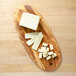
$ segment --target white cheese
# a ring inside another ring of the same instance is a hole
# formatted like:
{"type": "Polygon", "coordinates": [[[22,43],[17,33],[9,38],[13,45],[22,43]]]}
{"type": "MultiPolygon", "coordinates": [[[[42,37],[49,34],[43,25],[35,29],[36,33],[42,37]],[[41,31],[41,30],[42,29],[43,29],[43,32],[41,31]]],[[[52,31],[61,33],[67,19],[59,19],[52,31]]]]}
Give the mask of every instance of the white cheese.
{"type": "Polygon", "coordinates": [[[47,48],[48,44],[47,43],[43,43],[42,46],[46,46],[47,48]]]}
{"type": "Polygon", "coordinates": [[[39,57],[41,60],[42,56],[42,53],[39,53],[39,57]]]}
{"type": "Polygon", "coordinates": [[[47,51],[45,50],[43,50],[43,54],[47,54],[47,51]]]}
{"type": "Polygon", "coordinates": [[[56,53],[53,53],[52,58],[54,58],[58,55],[56,53]]]}
{"type": "Polygon", "coordinates": [[[27,45],[31,46],[35,41],[35,38],[33,38],[31,39],[26,42],[27,44],[27,45]]]}
{"type": "Polygon", "coordinates": [[[37,33],[41,33],[39,32],[34,32],[32,33],[26,33],[25,35],[25,39],[33,38],[39,34],[37,33]]]}
{"type": "Polygon", "coordinates": [[[43,36],[42,32],[40,32],[36,38],[35,42],[32,47],[32,49],[37,50],[37,49],[39,46],[42,40],[43,36]]]}
{"type": "Polygon", "coordinates": [[[42,49],[44,54],[46,54],[47,53],[46,48],[47,47],[41,47],[41,49],[42,49]]]}
{"type": "Polygon", "coordinates": [[[49,52],[49,48],[47,46],[46,51],[49,52]]]}
{"type": "Polygon", "coordinates": [[[47,60],[51,59],[51,56],[49,56],[45,59],[47,60]]]}
{"type": "Polygon", "coordinates": [[[46,47],[41,47],[42,50],[46,50],[46,47]]]}
{"type": "Polygon", "coordinates": [[[43,58],[45,58],[49,55],[43,53],[43,58]]]}
{"type": "Polygon", "coordinates": [[[24,12],[22,15],[19,25],[25,27],[30,28],[28,29],[36,30],[38,26],[40,18],[39,16],[28,13],[24,12]]]}
{"type": "Polygon", "coordinates": [[[42,49],[38,49],[38,52],[43,52],[43,50],[42,49]]]}
{"type": "Polygon", "coordinates": [[[54,49],[52,44],[49,45],[51,50],[53,50],[54,49]]]}
{"type": "Polygon", "coordinates": [[[48,55],[52,55],[53,53],[53,51],[49,52],[48,51],[48,55]]]}

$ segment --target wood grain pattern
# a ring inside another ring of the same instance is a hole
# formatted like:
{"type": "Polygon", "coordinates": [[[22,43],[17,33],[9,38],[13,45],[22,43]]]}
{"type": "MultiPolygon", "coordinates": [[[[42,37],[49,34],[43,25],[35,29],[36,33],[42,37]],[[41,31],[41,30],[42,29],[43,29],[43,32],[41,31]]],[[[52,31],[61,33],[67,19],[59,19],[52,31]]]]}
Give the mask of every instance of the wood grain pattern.
{"type": "Polygon", "coordinates": [[[35,63],[35,64],[39,65],[37,66],[39,67],[43,70],[48,71],[52,71],[56,69],[59,65],[61,61],[61,53],[57,42],[55,38],[52,33],[51,28],[50,30],[48,25],[42,16],[34,9],[30,6],[28,5],[26,5],[22,7],[16,11],[15,16],[16,29],[21,40],[23,44],[29,55],[35,63]],[[27,33],[31,33],[32,32],[42,32],[43,34],[43,39],[39,47],[38,46],[38,50],[40,47],[41,49],[42,43],[53,44],[54,48],[54,50],[53,50],[57,55],[58,56],[54,59],[51,59],[48,61],[45,59],[44,58],[40,59],[38,57],[38,52],[32,49],[32,45],[30,48],[26,43],[27,40],[25,40],[25,34],[27,33]],[[40,16],[40,21],[38,27],[36,31],[31,30],[27,28],[19,26],[19,23],[23,12],[28,12],[32,14],[40,16]]]}
{"type": "Polygon", "coordinates": [[[41,75],[44,76],[73,76],[71,75],[76,76],[76,0],[0,0],[0,32],[0,76],[24,76],[28,75],[37,76],[41,75]],[[21,43],[14,26],[14,13],[18,7],[23,5],[27,5],[27,4],[32,6],[36,8],[43,16],[49,25],[49,26],[54,34],[59,44],[62,54],[62,62],[59,68],[53,72],[44,72],[35,65],[30,58],[24,48],[22,44],[21,43]]]}

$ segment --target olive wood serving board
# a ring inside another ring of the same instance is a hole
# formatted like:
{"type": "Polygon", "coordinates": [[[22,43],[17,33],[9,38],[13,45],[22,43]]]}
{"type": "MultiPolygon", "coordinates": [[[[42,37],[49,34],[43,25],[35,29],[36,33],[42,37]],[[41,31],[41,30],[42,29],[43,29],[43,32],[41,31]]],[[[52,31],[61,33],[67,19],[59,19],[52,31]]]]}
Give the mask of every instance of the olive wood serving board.
{"type": "Polygon", "coordinates": [[[59,65],[61,61],[61,52],[57,42],[50,28],[45,20],[42,15],[38,13],[36,9],[35,9],[30,6],[26,5],[22,7],[21,7],[18,9],[17,10],[15,13],[15,26],[19,37],[26,50],[33,61],[38,67],[45,71],[52,71],[56,69],[59,65]],[[26,43],[27,40],[25,38],[25,34],[27,33],[31,33],[32,32],[42,32],[43,33],[43,37],[42,41],[39,46],[38,49],[41,48],[43,42],[50,44],[53,44],[54,48],[54,50],[53,50],[57,55],[57,57],[53,59],[51,59],[47,61],[45,58],[39,59],[38,54],[39,54],[38,51],[32,49],[32,46],[28,46],[26,43]],[[28,13],[34,14],[40,16],[40,20],[37,30],[36,31],[20,26],[19,27],[19,22],[21,18],[23,12],[30,12],[28,13]]]}

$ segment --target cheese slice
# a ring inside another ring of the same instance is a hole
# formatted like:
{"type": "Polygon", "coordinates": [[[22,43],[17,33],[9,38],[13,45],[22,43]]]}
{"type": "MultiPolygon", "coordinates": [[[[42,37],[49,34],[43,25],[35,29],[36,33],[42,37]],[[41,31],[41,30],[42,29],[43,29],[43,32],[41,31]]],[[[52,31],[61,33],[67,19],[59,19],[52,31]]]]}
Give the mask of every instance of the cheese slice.
{"type": "Polygon", "coordinates": [[[42,40],[43,36],[42,32],[41,31],[38,35],[38,36],[35,41],[35,42],[32,47],[32,49],[37,50],[37,49],[39,46],[42,40]]]}
{"type": "Polygon", "coordinates": [[[36,30],[38,26],[40,18],[39,16],[35,15],[29,13],[23,12],[19,25],[25,27],[30,28],[28,29],[36,30]]]}
{"type": "Polygon", "coordinates": [[[26,33],[25,35],[25,39],[33,38],[38,35],[39,32],[34,32],[32,33],[26,33]]]}

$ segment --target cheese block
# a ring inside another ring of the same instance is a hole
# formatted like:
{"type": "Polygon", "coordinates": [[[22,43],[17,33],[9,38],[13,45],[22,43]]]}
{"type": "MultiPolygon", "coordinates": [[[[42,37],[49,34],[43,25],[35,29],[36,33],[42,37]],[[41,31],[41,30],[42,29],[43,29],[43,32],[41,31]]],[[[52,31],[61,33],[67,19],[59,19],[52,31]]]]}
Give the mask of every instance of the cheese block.
{"type": "Polygon", "coordinates": [[[24,12],[23,13],[21,17],[19,25],[25,27],[30,28],[28,29],[36,30],[38,26],[40,18],[39,16],[28,13],[24,12]]]}

